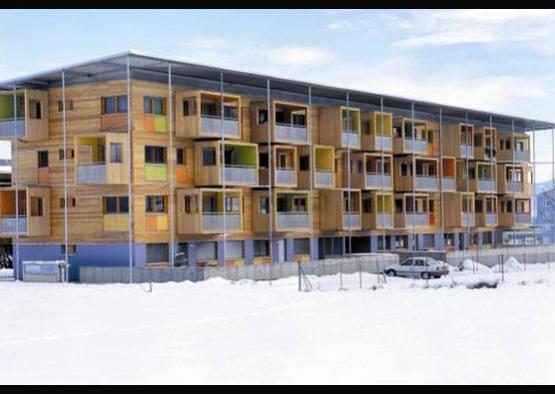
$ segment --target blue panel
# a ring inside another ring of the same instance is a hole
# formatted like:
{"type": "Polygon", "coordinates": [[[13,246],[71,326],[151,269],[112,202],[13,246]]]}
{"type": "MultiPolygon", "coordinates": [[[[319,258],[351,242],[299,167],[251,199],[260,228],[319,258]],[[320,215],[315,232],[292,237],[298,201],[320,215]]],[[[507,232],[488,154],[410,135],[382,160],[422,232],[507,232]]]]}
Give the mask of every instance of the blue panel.
{"type": "Polygon", "coordinates": [[[286,261],[290,262],[294,260],[294,241],[295,240],[289,238],[285,239],[286,244],[285,248],[286,252],[286,257],[285,261],[286,261]]]}
{"type": "Polygon", "coordinates": [[[244,241],[244,256],[246,264],[250,265],[253,264],[254,254],[254,241],[251,239],[249,239],[244,241]]]}
{"type": "Polygon", "coordinates": [[[436,250],[444,250],[444,241],[443,234],[441,233],[435,233],[435,239],[434,241],[436,250]]]}
{"type": "Polygon", "coordinates": [[[219,240],[218,242],[217,240],[217,260],[219,265],[223,265],[225,264],[224,257],[225,252],[224,251],[224,244],[223,240],[219,240]]]}
{"type": "Polygon", "coordinates": [[[194,267],[196,267],[197,263],[197,244],[194,242],[188,242],[187,245],[188,261],[188,265],[194,267]]]}
{"type": "Polygon", "coordinates": [[[319,260],[320,256],[319,255],[319,243],[318,238],[314,237],[312,240],[311,249],[311,260],[319,260]]]}
{"type": "Polygon", "coordinates": [[[377,252],[378,248],[378,236],[376,235],[371,235],[370,238],[370,252],[375,253],[373,252],[377,252]]]}

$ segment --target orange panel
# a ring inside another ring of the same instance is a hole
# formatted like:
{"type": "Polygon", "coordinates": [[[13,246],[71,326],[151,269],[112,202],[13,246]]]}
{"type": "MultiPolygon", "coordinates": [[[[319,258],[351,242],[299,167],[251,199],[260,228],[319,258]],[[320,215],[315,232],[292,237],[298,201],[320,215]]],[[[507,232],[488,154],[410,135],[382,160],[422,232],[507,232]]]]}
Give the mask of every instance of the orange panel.
{"type": "Polygon", "coordinates": [[[104,131],[123,131],[127,130],[127,114],[118,114],[114,115],[105,115],[101,117],[101,129],[104,131]]]}
{"type": "Polygon", "coordinates": [[[177,182],[184,183],[186,183],[188,179],[186,167],[182,166],[178,166],[176,169],[176,178],[177,182]]]}
{"type": "Polygon", "coordinates": [[[146,231],[156,231],[157,229],[157,216],[155,215],[147,215],[145,221],[146,231]]]}
{"type": "Polygon", "coordinates": [[[155,120],[154,116],[150,116],[146,115],[144,117],[144,127],[145,131],[155,131],[155,120]]]}
{"type": "Polygon", "coordinates": [[[39,168],[38,171],[38,183],[41,184],[49,184],[49,169],[47,168],[39,168]]]}
{"type": "Polygon", "coordinates": [[[435,223],[435,215],[434,213],[430,213],[429,216],[429,221],[430,225],[434,225],[435,223]]]}

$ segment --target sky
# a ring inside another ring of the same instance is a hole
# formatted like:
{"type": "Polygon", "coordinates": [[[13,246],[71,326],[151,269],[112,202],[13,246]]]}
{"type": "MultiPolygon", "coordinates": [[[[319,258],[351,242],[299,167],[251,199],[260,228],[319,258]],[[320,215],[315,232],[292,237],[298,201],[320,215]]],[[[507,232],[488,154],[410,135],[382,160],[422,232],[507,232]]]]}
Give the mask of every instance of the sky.
{"type": "MultiPolygon", "coordinates": [[[[0,62],[0,80],[36,72],[127,50],[134,50],[175,59],[337,86],[420,99],[550,121],[555,121],[555,42],[554,10],[466,10],[124,10],[44,10],[0,11],[3,22],[0,26],[0,51],[4,54],[0,62]]],[[[548,139],[538,134],[538,160],[551,160],[550,132],[548,139]]]]}

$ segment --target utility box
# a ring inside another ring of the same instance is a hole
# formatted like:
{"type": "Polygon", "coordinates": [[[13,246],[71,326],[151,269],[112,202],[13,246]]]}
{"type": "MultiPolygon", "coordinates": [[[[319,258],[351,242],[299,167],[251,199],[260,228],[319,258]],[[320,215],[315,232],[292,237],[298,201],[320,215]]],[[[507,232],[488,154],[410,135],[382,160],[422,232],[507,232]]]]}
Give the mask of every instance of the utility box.
{"type": "Polygon", "coordinates": [[[56,261],[24,261],[22,264],[23,271],[22,278],[24,282],[58,283],[67,281],[68,269],[69,265],[63,260],[58,260],[56,261]]]}

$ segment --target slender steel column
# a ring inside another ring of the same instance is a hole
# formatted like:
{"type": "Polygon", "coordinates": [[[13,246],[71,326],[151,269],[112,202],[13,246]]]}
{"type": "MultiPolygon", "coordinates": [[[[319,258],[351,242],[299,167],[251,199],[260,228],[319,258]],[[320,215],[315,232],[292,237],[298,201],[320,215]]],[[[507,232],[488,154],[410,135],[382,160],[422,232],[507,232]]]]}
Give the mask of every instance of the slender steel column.
{"type": "Polygon", "coordinates": [[[312,217],[313,209],[314,195],[313,197],[314,189],[314,174],[312,173],[316,171],[316,150],[312,144],[313,140],[312,135],[312,88],[309,84],[308,89],[308,108],[307,117],[308,137],[309,165],[309,179],[310,189],[308,209],[309,209],[309,229],[310,233],[309,248],[310,259],[312,259],[313,253],[314,231],[314,218],[312,217]]]}
{"type": "Polygon", "coordinates": [[[127,55],[126,68],[127,110],[127,150],[128,172],[128,242],[129,264],[129,282],[133,284],[133,227],[132,229],[133,221],[133,208],[132,177],[132,155],[131,151],[132,145],[131,136],[132,138],[131,109],[131,86],[130,79],[131,81],[130,68],[130,59],[127,55]]]}
{"type": "MultiPolygon", "coordinates": [[[[494,141],[493,126],[493,122],[491,114],[489,117],[490,133],[490,164],[491,178],[494,183],[494,188],[490,188],[490,195],[492,203],[492,209],[496,215],[496,224],[492,233],[492,246],[496,246],[496,238],[498,227],[499,210],[498,203],[494,197],[496,197],[497,185],[497,176],[496,169],[494,165],[494,150],[496,150],[494,141]],[[493,204],[493,201],[496,201],[496,204],[493,204]]],[[[483,208],[487,214],[487,203],[483,208]]],[[[495,136],[498,137],[497,130],[495,132],[495,136]]],[[[484,133],[484,139],[485,137],[485,131],[484,133]]]]}
{"type": "MultiPolygon", "coordinates": [[[[411,104],[411,162],[412,184],[413,188],[412,193],[412,206],[413,210],[412,212],[413,216],[412,235],[412,245],[411,250],[417,250],[416,225],[415,214],[416,216],[416,203],[415,199],[416,179],[416,159],[414,151],[415,131],[415,116],[414,101],[411,104]]],[[[428,202],[428,211],[429,209],[429,200],[428,202]]]]}
{"type": "Polygon", "coordinates": [[[273,180],[272,173],[272,144],[271,144],[273,116],[272,112],[270,88],[271,88],[270,79],[267,79],[267,138],[268,160],[268,194],[269,192],[268,200],[269,230],[268,228],[269,236],[269,252],[270,256],[269,271],[270,276],[269,281],[270,286],[272,285],[273,269],[273,197],[273,189],[272,184],[273,180]]]}
{"type": "MultiPolygon", "coordinates": [[[[533,163],[532,186],[532,202],[534,206],[533,211],[532,208],[530,212],[534,214],[533,218],[537,217],[536,189],[535,186],[535,178],[537,174],[536,169],[537,156],[536,155],[536,146],[535,123],[533,123],[532,130],[532,143],[533,163]]],[[[536,246],[536,226],[533,226],[534,242],[534,246],[536,246]]],[[[524,178],[522,182],[527,182],[524,178]]]]}
{"type": "MultiPolygon", "coordinates": [[[[467,176],[466,177],[466,193],[465,198],[467,198],[467,207],[468,209],[468,204],[469,182],[469,178],[468,174],[469,170],[469,163],[468,152],[469,151],[465,150],[465,168],[467,176]]],[[[468,224],[468,220],[466,224],[466,228],[467,244],[468,250],[470,250],[471,240],[471,232],[469,222],[468,224]]],[[[465,111],[465,142],[469,143],[468,142],[468,131],[469,127],[468,118],[468,113],[469,112],[465,111]]],[[[459,145],[461,140],[459,136],[459,145]]],[[[459,150],[460,152],[460,147],[459,150]]]]}
{"type": "Polygon", "coordinates": [[[225,167],[226,169],[225,156],[225,147],[224,124],[224,112],[225,108],[224,101],[224,75],[222,71],[220,74],[220,108],[221,114],[220,118],[221,156],[221,172],[223,196],[223,214],[222,218],[223,232],[222,236],[223,238],[223,261],[225,266],[227,252],[226,248],[227,244],[227,237],[226,208],[227,210],[226,203],[227,205],[226,196],[226,174],[225,167]]]}
{"type": "MultiPolygon", "coordinates": [[[[516,242],[515,237],[516,237],[515,230],[516,208],[516,204],[515,189],[513,186],[512,191],[512,224],[511,229],[513,240],[513,246],[516,246],[516,242]]],[[[512,119],[511,144],[512,162],[511,181],[514,175],[515,161],[515,151],[516,147],[515,140],[515,126],[514,119],[512,119]]]]}
{"type": "Polygon", "coordinates": [[[173,101],[172,78],[172,64],[168,63],[168,106],[167,104],[168,112],[168,119],[169,147],[168,160],[170,169],[169,184],[169,205],[170,227],[170,246],[169,250],[170,254],[170,265],[173,269],[175,265],[175,210],[174,203],[175,205],[174,196],[174,167],[177,163],[173,159],[174,152],[173,141],[173,101]]]}
{"type": "MultiPolygon", "coordinates": [[[[15,225],[16,229],[14,242],[15,241],[14,259],[13,260],[15,276],[18,280],[20,275],[19,254],[19,174],[18,151],[18,124],[17,115],[18,117],[17,108],[17,86],[14,84],[13,91],[14,119],[14,163],[12,163],[12,168],[14,168],[15,188],[15,199],[16,221],[15,225]]],[[[26,119],[24,122],[26,128],[26,119]]]]}
{"type": "MultiPolygon", "coordinates": [[[[439,165],[440,187],[440,193],[441,215],[441,235],[444,248],[445,251],[445,200],[443,184],[444,177],[443,168],[443,136],[442,107],[439,107],[439,138],[440,150],[439,148],[440,156],[439,165]]],[[[455,162],[455,172],[456,170],[456,160],[455,162]]],[[[455,178],[455,184],[456,182],[456,176],[455,178]]]]}
{"type": "MultiPolygon", "coordinates": [[[[384,181],[385,173],[385,167],[384,142],[384,112],[383,97],[380,97],[380,136],[381,134],[380,142],[381,182],[381,191],[382,211],[385,207],[385,185],[384,181]]],[[[386,243],[385,229],[382,225],[382,251],[387,250],[386,243]]],[[[390,162],[390,177],[393,186],[393,163],[390,162]]],[[[376,215],[380,215],[376,206],[375,213],[376,215]]],[[[391,134],[391,141],[393,144],[393,139],[391,134]]],[[[378,223],[379,219],[378,218],[376,222],[378,223]]],[[[374,137],[377,138],[376,134],[374,137]]],[[[377,218],[380,216],[375,216],[377,218]]],[[[363,164],[366,166],[366,163],[363,164]]],[[[377,135],[377,129],[376,132],[377,135]]]]}
{"type": "MultiPolygon", "coordinates": [[[[65,71],[62,71],[62,112],[63,134],[64,166],[63,165],[64,175],[64,245],[65,249],[64,254],[64,259],[66,264],[69,264],[69,256],[68,247],[69,243],[68,224],[68,196],[67,173],[67,158],[68,154],[67,145],[67,134],[66,111],[66,92],[65,75],[65,71]]],[[[67,281],[69,281],[69,275],[67,275],[67,281]]]]}
{"type": "MultiPolygon", "coordinates": [[[[348,186],[347,213],[350,214],[351,212],[351,177],[352,173],[351,152],[351,142],[350,129],[346,130],[348,135],[347,154],[347,180],[348,186]]],[[[345,123],[347,127],[349,127],[350,115],[350,97],[348,91],[346,94],[346,121],[343,125],[343,129],[345,129],[345,123]]],[[[349,255],[352,254],[352,238],[351,221],[349,215],[348,226],[348,235],[349,255]]],[[[343,196],[340,197],[344,198],[343,196]]]]}

